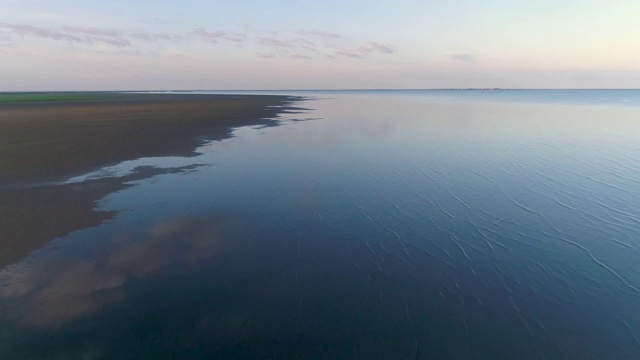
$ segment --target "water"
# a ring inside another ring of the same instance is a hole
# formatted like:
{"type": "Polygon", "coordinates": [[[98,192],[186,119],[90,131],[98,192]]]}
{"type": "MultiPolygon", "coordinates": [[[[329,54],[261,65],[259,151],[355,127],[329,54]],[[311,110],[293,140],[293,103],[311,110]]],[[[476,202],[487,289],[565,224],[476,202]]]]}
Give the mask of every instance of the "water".
{"type": "Polygon", "coordinates": [[[124,175],[137,166],[180,167],[196,164],[190,171],[159,175],[101,199],[100,209],[120,211],[117,218],[95,228],[76,231],[0,271],[0,355],[5,358],[215,358],[510,359],[640,359],[640,124],[640,91],[542,91],[428,92],[354,91],[296,93],[312,97],[297,104],[309,111],[284,115],[279,127],[237,128],[234,137],[204,145],[196,158],[148,158],[122,164],[87,177],[124,175]]]}

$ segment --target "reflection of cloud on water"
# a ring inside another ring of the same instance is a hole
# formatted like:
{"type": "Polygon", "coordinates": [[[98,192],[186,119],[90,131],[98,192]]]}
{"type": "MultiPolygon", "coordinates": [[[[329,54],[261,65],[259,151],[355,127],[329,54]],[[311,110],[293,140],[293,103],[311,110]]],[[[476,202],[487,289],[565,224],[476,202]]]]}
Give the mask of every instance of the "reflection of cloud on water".
{"type": "Polygon", "coordinates": [[[223,223],[220,218],[209,219],[179,219],[157,224],[146,230],[121,234],[111,239],[104,247],[105,251],[94,258],[87,258],[54,252],[28,262],[6,268],[0,272],[0,318],[5,318],[23,326],[56,327],[82,316],[96,312],[106,305],[124,300],[127,295],[125,286],[129,278],[143,278],[153,275],[176,273],[188,270],[191,266],[199,261],[212,258],[221,251],[222,244],[218,233],[223,223]]]}
{"type": "Polygon", "coordinates": [[[120,289],[127,279],[123,274],[99,269],[94,262],[80,260],[68,262],[63,259],[56,258],[48,262],[35,267],[17,268],[11,276],[11,284],[0,290],[0,299],[12,301],[5,307],[5,311],[10,310],[4,316],[23,325],[34,326],[55,326],[67,321],[96,310],[106,304],[122,300],[125,296],[124,292],[120,289]],[[55,273],[59,274],[53,277],[55,273]]]}

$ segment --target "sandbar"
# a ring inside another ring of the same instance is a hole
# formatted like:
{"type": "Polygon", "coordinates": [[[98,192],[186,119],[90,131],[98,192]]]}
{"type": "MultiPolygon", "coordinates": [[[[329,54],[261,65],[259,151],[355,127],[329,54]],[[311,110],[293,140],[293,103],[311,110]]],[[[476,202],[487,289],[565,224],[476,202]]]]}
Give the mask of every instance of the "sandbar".
{"type": "Polygon", "coordinates": [[[297,99],[284,96],[248,95],[147,94],[143,93],[80,93],[49,96],[31,95],[13,97],[0,94],[0,268],[16,261],[52,240],[76,230],[99,225],[117,214],[94,209],[97,201],[111,192],[126,188],[131,179],[155,175],[158,170],[146,169],[125,178],[91,180],[77,184],[59,184],[63,180],[127,160],[153,156],[191,156],[196,154],[195,149],[205,141],[223,139],[231,136],[232,128],[245,125],[274,124],[277,115],[286,109],[297,99]]]}

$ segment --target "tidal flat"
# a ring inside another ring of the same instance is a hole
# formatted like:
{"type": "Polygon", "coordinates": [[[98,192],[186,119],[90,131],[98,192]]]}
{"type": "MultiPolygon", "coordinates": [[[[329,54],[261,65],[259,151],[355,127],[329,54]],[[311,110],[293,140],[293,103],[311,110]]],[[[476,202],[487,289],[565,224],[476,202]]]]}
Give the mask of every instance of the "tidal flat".
{"type": "MultiPolygon", "coordinates": [[[[1,196],[3,219],[15,212],[24,226],[13,227],[30,239],[29,231],[92,214],[80,227],[70,226],[5,259],[0,270],[0,358],[85,358],[358,359],[640,359],[640,181],[640,91],[477,91],[367,91],[267,92],[255,98],[245,91],[215,96],[238,104],[238,112],[254,108],[256,116],[234,118],[248,121],[223,123],[218,137],[207,135],[197,120],[192,130],[167,128],[138,141],[160,150],[141,153],[115,152],[97,163],[41,161],[47,171],[5,160],[4,194],[41,193],[31,204],[1,196]],[[64,207],[44,207],[45,201],[69,201],[64,207]],[[163,145],[175,140],[182,145],[163,153],[163,145]],[[242,99],[261,102],[253,108],[242,99]],[[65,192],[56,200],[53,191],[65,192]]],[[[171,112],[153,100],[142,105],[135,100],[130,111],[125,102],[119,110],[91,105],[132,123],[147,108],[162,109],[140,127],[140,135],[160,119],[172,125],[184,111],[171,112]]],[[[115,135],[100,146],[103,151],[120,146],[117,140],[132,131],[95,129],[115,135]]],[[[28,105],[28,109],[48,108],[42,114],[55,114],[58,104],[28,105]]],[[[0,106],[1,120],[23,105],[0,106]]],[[[195,93],[168,95],[193,100],[212,95],[195,93]]],[[[2,226],[3,245],[11,236],[2,226]]]]}
{"type": "Polygon", "coordinates": [[[95,210],[96,201],[110,193],[128,187],[124,182],[157,174],[159,170],[142,167],[135,174],[123,179],[98,179],[81,183],[68,184],[64,181],[72,177],[131,159],[153,156],[196,156],[195,149],[204,141],[219,140],[230,136],[232,127],[253,124],[272,124],[278,113],[291,102],[290,98],[279,96],[257,96],[162,94],[97,92],[89,93],[0,93],[0,230],[0,267],[5,266],[52,240],[75,230],[98,225],[102,222],[113,217],[116,213],[95,210]]]}

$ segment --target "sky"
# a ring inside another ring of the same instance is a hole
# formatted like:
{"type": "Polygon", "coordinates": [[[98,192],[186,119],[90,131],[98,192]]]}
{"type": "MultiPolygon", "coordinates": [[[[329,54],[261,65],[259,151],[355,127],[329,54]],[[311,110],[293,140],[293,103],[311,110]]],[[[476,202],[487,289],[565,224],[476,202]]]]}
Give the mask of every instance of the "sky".
{"type": "Polygon", "coordinates": [[[0,0],[0,91],[85,90],[361,89],[366,88],[640,88],[640,0],[437,0],[180,0],[0,0]]]}

